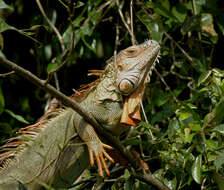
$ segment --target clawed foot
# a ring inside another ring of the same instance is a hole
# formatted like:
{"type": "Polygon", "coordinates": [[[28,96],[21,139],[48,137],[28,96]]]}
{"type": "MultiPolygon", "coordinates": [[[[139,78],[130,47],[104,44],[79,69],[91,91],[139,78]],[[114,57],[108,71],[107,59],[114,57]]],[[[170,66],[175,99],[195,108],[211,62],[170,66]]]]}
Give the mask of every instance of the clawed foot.
{"type": "Polygon", "coordinates": [[[90,159],[90,165],[93,166],[94,164],[94,157],[95,157],[98,168],[98,172],[101,177],[104,178],[103,169],[104,169],[108,176],[110,173],[108,169],[106,164],[105,159],[106,157],[110,162],[114,163],[114,161],[105,150],[106,149],[112,149],[114,148],[101,142],[92,141],[92,142],[87,143],[90,159]]]}

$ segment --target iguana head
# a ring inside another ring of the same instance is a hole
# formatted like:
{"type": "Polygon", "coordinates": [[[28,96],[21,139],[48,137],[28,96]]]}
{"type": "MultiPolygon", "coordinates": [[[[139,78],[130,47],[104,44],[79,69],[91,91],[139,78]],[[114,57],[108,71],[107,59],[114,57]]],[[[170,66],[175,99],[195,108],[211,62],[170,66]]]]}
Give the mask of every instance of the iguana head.
{"type": "Polygon", "coordinates": [[[147,40],[147,41],[139,45],[135,45],[123,50],[117,55],[116,60],[115,67],[117,68],[116,71],[116,83],[118,91],[123,95],[128,95],[130,94],[136,89],[140,86],[140,84],[144,82],[149,73],[153,68],[158,55],[160,50],[160,46],[156,41],[152,40],[147,40]]]}
{"type": "Polygon", "coordinates": [[[139,121],[141,121],[140,112],[140,103],[144,90],[144,84],[149,81],[152,70],[157,62],[160,49],[160,45],[156,41],[152,40],[148,40],[140,45],[135,45],[123,50],[118,54],[115,62],[116,72],[115,76],[117,88],[122,95],[126,96],[123,108],[121,119],[121,123],[124,124],[136,126],[139,121]]]}

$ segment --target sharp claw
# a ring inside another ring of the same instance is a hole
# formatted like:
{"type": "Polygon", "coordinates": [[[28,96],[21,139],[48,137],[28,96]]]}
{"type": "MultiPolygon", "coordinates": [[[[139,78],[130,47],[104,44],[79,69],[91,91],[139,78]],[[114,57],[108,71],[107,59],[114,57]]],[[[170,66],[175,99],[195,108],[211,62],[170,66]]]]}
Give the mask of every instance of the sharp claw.
{"type": "Polygon", "coordinates": [[[103,166],[103,167],[105,170],[108,176],[110,176],[110,173],[108,169],[102,154],[101,153],[100,160],[101,158],[101,162],[103,166]]]}
{"type": "Polygon", "coordinates": [[[93,152],[88,148],[89,153],[90,165],[93,166],[94,166],[94,163],[93,152]]]}
{"type": "Polygon", "coordinates": [[[102,169],[102,165],[100,161],[100,156],[99,155],[95,155],[97,163],[98,168],[98,172],[101,177],[104,178],[103,170],[102,169]]]}
{"type": "Polygon", "coordinates": [[[112,163],[115,163],[114,159],[110,157],[108,153],[104,150],[103,153],[108,160],[112,163]]]}
{"type": "Polygon", "coordinates": [[[112,150],[113,148],[113,147],[106,144],[102,143],[104,148],[112,150]]]}

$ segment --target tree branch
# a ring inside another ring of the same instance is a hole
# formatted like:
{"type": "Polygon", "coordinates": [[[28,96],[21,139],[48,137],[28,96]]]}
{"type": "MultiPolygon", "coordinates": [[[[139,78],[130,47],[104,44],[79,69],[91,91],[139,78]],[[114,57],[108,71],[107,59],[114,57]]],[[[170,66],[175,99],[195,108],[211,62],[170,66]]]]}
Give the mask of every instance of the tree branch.
{"type": "MultiPolygon", "coordinates": [[[[21,76],[26,79],[33,83],[56,98],[60,101],[67,106],[72,108],[74,110],[79,114],[88,122],[103,136],[117,149],[121,152],[121,153],[135,169],[139,169],[139,165],[137,161],[133,156],[122,144],[119,140],[101,127],[94,117],[84,109],[77,103],[59,91],[49,84],[46,84],[45,81],[40,79],[30,72],[10,61],[4,58],[0,57],[0,65],[4,66],[13,71],[14,71],[21,76]]],[[[150,174],[144,171],[140,174],[136,175],[137,176],[145,182],[149,184],[152,184],[161,190],[169,190],[169,188],[162,183],[162,182],[155,178],[150,174]]]]}

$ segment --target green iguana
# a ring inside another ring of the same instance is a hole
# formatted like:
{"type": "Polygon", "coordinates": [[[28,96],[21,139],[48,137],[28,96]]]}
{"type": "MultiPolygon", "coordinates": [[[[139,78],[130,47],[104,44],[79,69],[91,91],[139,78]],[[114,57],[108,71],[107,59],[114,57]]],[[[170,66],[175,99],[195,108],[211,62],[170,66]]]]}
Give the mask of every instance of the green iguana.
{"type": "MultiPolygon", "coordinates": [[[[103,169],[108,175],[110,174],[105,161],[105,158],[113,163],[113,159],[105,150],[113,147],[103,143],[97,135],[92,126],[83,119],[80,115],[70,108],[66,107],[60,107],[49,111],[35,124],[19,130],[20,135],[16,137],[9,139],[3,147],[10,150],[1,153],[0,158],[1,167],[0,172],[0,190],[16,190],[23,189],[34,190],[41,189],[41,183],[48,184],[56,188],[65,188],[71,185],[80,175],[88,165],[89,161],[92,167],[94,164],[94,160],[96,160],[99,176],[104,177],[103,169]],[[84,148],[86,143],[88,151],[84,148]]],[[[148,40],[140,45],[135,45],[121,51],[116,56],[111,58],[107,63],[105,70],[101,72],[93,71],[93,74],[101,76],[94,84],[90,85],[78,92],[78,98],[74,97],[79,103],[84,108],[93,115],[102,126],[113,134],[118,136],[124,129],[126,125],[134,125],[141,119],[139,113],[139,105],[144,89],[145,82],[149,81],[149,77],[158,59],[160,47],[156,41],[148,40]]]]}

